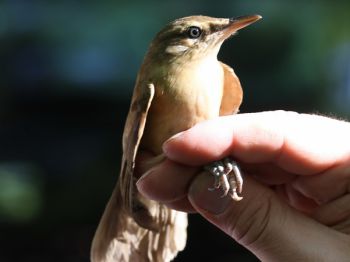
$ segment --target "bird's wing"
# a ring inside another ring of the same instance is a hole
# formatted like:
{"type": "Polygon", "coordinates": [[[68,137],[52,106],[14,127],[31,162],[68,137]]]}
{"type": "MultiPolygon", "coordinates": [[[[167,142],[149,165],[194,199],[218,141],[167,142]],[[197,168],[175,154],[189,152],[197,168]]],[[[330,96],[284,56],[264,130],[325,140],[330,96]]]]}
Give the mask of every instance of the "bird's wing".
{"type": "Polygon", "coordinates": [[[228,115],[238,113],[239,107],[242,101],[243,97],[243,93],[242,88],[240,82],[238,78],[231,67],[221,62],[222,67],[224,72],[224,80],[223,95],[221,103],[220,111],[220,115],[228,115]]]}
{"type": "Polygon", "coordinates": [[[186,242],[186,237],[187,217],[185,213],[175,211],[141,197],[134,188],[135,186],[133,174],[135,164],[135,160],[138,149],[145,127],[148,112],[154,96],[155,90],[153,83],[142,86],[136,86],[133,96],[123,135],[123,155],[120,176],[118,182],[108,203],[94,237],[91,249],[91,261],[96,262],[110,262],[115,261],[126,262],[131,261],[139,262],[162,261],[166,262],[172,260],[176,255],[178,251],[183,250],[186,242]],[[154,213],[150,214],[149,209],[153,206],[154,213]]]}
{"type": "Polygon", "coordinates": [[[128,211],[132,213],[133,209],[137,208],[133,202],[134,198],[133,186],[134,187],[133,175],[135,164],[135,159],[145,127],[148,112],[154,96],[155,90],[154,84],[151,83],[147,84],[138,84],[135,89],[132,99],[123,134],[123,155],[119,180],[119,185],[121,192],[122,201],[128,211]]]}
{"type": "MultiPolygon", "coordinates": [[[[132,235],[146,234],[146,230],[139,227],[131,218],[134,199],[134,181],[133,174],[136,155],[144,129],[148,112],[155,92],[153,84],[146,85],[136,85],[125,125],[123,136],[123,154],[120,175],[116,186],[103,214],[93,240],[91,251],[91,260],[94,262],[127,261],[133,252],[136,257],[137,253],[131,250],[138,250],[138,243],[136,247],[130,245],[131,242],[139,243],[132,235]],[[113,259],[117,256],[117,260],[113,259]]],[[[135,259],[134,261],[143,261],[135,259]]]]}

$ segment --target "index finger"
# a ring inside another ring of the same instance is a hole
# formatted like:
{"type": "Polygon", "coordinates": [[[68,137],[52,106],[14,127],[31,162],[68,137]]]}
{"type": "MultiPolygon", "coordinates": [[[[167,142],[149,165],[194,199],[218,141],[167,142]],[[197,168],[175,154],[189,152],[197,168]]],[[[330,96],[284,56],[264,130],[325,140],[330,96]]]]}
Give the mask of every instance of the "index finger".
{"type": "Polygon", "coordinates": [[[350,123],[316,115],[300,114],[294,112],[278,111],[257,113],[243,114],[221,117],[200,123],[186,131],[174,136],[164,143],[163,150],[167,157],[174,161],[193,166],[203,165],[230,155],[240,161],[248,163],[273,163],[289,172],[302,175],[319,173],[341,162],[348,160],[350,156],[350,143],[348,137],[350,133],[350,123]]]}

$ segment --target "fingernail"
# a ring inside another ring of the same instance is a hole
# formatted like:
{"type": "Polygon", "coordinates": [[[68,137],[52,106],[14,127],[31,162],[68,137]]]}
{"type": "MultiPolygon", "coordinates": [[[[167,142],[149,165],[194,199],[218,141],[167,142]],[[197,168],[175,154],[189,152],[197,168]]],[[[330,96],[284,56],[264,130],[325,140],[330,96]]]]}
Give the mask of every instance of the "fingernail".
{"type": "Polygon", "coordinates": [[[165,141],[166,144],[167,142],[177,138],[181,136],[185,131],[181,131],[183,132],[180,132],[174,135],[165,141]]]}
{"type": "Polygon", "coordinates": [[[214,183],[214,177],[205,172],[202,172],[195,178],[190,187],[188,196],[191,203],[194,206],[212,213],[217,215],[223,212],[227,207],[232,200],[229,195],[222,197],[223,193],[222,189],[216,189],[211,191],[207,189],[213,187],[214,183]]]}
{"type": "Polygon", "coordinates": [[[150,191],[149,189],[148,182],[147,184],[148,177],[152,176],[153,170],[151,169],[148,171],[139,178],[136,183],[136,186],[139,192],[144,196],[148,198],[152,199],[153,195],[149,193],[153,191],[150,191]]]}
{"type": "Polygon", "coordinates": [[[162,148],[164,153],[167,154],[168,150],[168,144],[175,140],[179,137],[182,136],[182,135],[184,132],[185,131],[178,133],[174,135],[164,142],[162,148]]]}

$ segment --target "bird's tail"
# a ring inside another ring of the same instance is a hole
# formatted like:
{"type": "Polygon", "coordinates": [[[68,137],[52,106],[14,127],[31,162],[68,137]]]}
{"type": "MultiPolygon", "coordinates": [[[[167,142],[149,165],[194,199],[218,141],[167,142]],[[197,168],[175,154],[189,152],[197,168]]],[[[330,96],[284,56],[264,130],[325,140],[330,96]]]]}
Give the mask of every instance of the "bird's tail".
{"type": "Polygon", "coordinates": [[[134,220],[129,213],[124,207],[118,185],[117,184],[107,205],[96,232],[92,243],[91,252],[91,262],[110,262],[114,261],[123,262],[164,262],[172,260],[176,255],[180,251],[185,247],[187,223],[187,214],[173,210],[155,202],[147,200],[145,204],[150,210],[160,225],[158,232],[140,227],[134,220]]]}

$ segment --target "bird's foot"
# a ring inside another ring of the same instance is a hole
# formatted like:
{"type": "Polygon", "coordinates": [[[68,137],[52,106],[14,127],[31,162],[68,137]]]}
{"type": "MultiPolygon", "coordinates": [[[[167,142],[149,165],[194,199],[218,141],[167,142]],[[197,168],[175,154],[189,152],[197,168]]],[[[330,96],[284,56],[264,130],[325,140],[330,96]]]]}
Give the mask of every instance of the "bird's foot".
{"type": "Polygon", "coordinates": [[[243,181],[242,174],[238,165],[235,161],[228,157],[220,161],[216,161],[211,164],[204,167],[204,169],[214,176],[215,180],[213,188],[208,188],[208,190],[213,191],[220,188],[224,191],[222,197],[224,197],[230,193],[231,198],[236,201],[240,201],[243,197],[239,196],[242,191],[243,181]]]}

